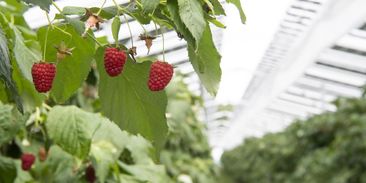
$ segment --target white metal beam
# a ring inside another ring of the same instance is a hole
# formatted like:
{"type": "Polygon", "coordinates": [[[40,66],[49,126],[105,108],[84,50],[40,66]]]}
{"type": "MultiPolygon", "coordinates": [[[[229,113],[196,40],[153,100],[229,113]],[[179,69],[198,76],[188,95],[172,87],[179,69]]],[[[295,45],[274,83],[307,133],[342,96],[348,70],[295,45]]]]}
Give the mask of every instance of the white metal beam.
{"type": "Polygon", "coordinates": [[[245,100],[243,105],[247,106],[236,119],[221,142],[221,146],[224,148],[229,148],[241,142],[242,137],[246,135],[242,133],[245,129],[250,121],[274,99],[298,78],[304,73],[305,69],[309,67],[323,50],[331,46],[342,36],[346,34],[351,30],[363,23],[366,18],[366,12],[362,7],[366,7],[366,0],[338,0],[336,1],[328,1],[323,5],[325,6],[324,11],[320,12],[320,16],[312,26],[308,33],[296,42],[295,46],[291,48],[291,53],[286,56],[282,61],[282,65],[273,72],[267,74],[265,79],[258,85],[256,90],[249,100],[245,100]]]}

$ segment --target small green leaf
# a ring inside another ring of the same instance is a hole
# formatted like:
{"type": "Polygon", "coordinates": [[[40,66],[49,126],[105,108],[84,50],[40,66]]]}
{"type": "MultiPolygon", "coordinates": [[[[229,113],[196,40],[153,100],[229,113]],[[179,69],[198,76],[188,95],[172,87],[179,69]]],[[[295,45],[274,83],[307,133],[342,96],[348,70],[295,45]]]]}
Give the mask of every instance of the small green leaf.
{"type": "Polygon", "coordinates": [[[118,41],[118,36],[121,25],[121,21],[119,16],[116,16],[113,20],[111,27],[112,25],[112,35],[116,43],[117,44],[119,40],[118,41]]]}
{"type": "Polygon", "coordinates": [[[220,28],[226,28],[226,26],[218,20],[217,19],[206,14],[205,17],[209,22],[220,28]]]}
{"type": "Polygon", "coordinates": [[[17,170],[14,161],[11,159],[6,157],[0,156],[0,182],[3,183],[14,183],[15,180],[17,176],[17,170]]]}
{"type": "Polygon", "coordinates": [[[241,21],[244,25],[246,21],[246,16],[242,7],[240,0],[226,0],[226,2],[234,4],[237,8],[239,12],[241,19],[241,21]]]}
{"type": "Polygon", "coordinates": [[[225,11],[221,4],[219,0],[210,0],[212,4],[214,9],[215,15],[226,15],[225,11]]]}
{"type": "Polygon", "coordinates": [[[79,35],[82,35],[85,31],[85,24],[81,21],[77,19],[71,18],[65,16],[64,19],[68,22],[69,22],[72,27],[73,25],[73,27],[79,35]]]}
{"type": "Polygon", "coordinates": [[[160,2],[160,0],[141,0],[142,8],[143,6],[143,11],[147,13],[151,13],[154,12],[155,8],[156,9],[160,2]]]}
{"type": "Polygon", "coordinates": [[[48,131],[51,139],[65,151],[82,159],[86,158],[88,156],[90,149],[92,136],[100,124],[98,120],[100,119],[99,115],[85,112],[74,106],[64,107],[57,106],[53,108],[49,113],[46,125],[48,131]]]}
{"type": "Polygon", "coordinates": [[[124,130],[134,134],[140,134],[151,141],[158,150],[161,149],[165,141],[167,131],[167,127],[165,113],[167,102],[165,91],[159,92],[152,92],[148,89],[147,84],[151,62],[146,62],[139,64],[133,64],[131,59],[128,59],[124,67],[122,74],[117,77],[109,77],[105,71],[103,59],[105,48],[98,48],[96,55],[96,59],[100,78],[99,89],[99,93],[103,114],[105,115],[113,121],[124,130]]]}
{"type": "Polygon", "coordinates": [[[190,60],[192,64],[202,83],[210,94],[215,96],[217,92],[221,78],[221,72],[220,63],[221,57],[216,48],[213,42],[212,37],[211,31],[209,26],[207,26],[203,34],[203,36],[198,46],[197,51],[195,51],[192,45],[188,44],[188,51],[190,60]]]}
{"type": "MultiPolygon", "coordinates": [[[[46,53],[46,61],[53,62],[57,61],[57,49],[54,47],[62,44],[63,41],[68,48],[74,48],[72,51],[72,55],[66,55],[66,57],[57,64],[57,69],[56,76],[53,82],[53,86],[50,94],[54,97],[57,102],[63,102],[65,101],[78,90],[87,76],[90,70],[90,64],[93,59],[94,54],[95,50],[95,45],[94,41],[90,38],[84,38],[79,35],[72,26],[68,25],[64,25],[59,27],[59,29],[53,28],[55,29],[50,28],[48,35],[46,53]],[[61,28],[64,31],[60,31],[61,28]]],[[[45,37],[48,27],[43,27],[38,30],[38,38],[42,46],[44,45],[45,37]]]]}
{"type": "Polygon", "coordinates": [[[198,45],[205,29],[207,24],[204,18],[204,16],[202,8],[200,2],[196,0],[178,0],[179,14],[181,19],[191,33],[195,39],[196,41],[196,45],[198,45]]]}
{"type": "Polygon", "coordinates": [[[28,3],[39,6],[42,9],[48,12],[49,12],[50,6],[52,4],[52,0],[21,0],[23,1],[27,3],[28,3]]]}
{"type": "Polygon", "coordinates": [[[62,14],[67,15],[77,15],[81,16],[85,14],[86,13],[86,9],[82,7],[67,6],[63,8],[62,13],[62,14]]]}

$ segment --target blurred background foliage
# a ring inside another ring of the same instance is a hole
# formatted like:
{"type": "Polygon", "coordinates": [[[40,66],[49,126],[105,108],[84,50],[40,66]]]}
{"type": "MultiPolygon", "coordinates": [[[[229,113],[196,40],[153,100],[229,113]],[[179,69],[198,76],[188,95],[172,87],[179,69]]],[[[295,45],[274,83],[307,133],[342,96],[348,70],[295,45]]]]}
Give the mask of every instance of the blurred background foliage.
{"type": "Polygon", "coordinates": [[[169,99],[167,113],[168,111],[168,121],[169,131],[167,141],[160,155],[161,162],[166,166],[168,174],[177,182],[209,183],[215,183],[218,176],[218,167],[214,163],[210,155],[211,149],[209,146],[205,132],[205,126],[198,118],[198,114],[202,108],[202,99],[188,90],[187,85],[183,82],[184,76],[180,75],[175,77],[174,81],[167,90],[168,98],[169,99]]]}
{"type": "Polygon", "coordinates": [[[244,140],[243,144],[231,150],[224,153],[221,160],[224,173],[235,183],[291,183],[295,182],[300,183],[361,183],[366,182],[366,99],[365,96],[361,98],[339,98],[334,102],[338,108],[336,112],[330,112],[314,116],[306,120],[301,120],[292,124],[282,132],[265,135],[263,138],[249,138],[244,140]]]}

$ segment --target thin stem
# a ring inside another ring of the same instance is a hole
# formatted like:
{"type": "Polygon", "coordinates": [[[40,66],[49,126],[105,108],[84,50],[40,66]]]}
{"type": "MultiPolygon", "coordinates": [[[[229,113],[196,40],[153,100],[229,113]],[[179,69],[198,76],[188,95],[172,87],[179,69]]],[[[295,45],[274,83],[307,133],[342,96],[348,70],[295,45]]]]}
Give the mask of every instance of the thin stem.
{"type": "Polygon", "coordinates": [[[118,15],[121,8],[122,9],[115,0],[112,0],[115,5],[116,6],[118,10],[118,15]]]}
{"type": "MultiPolygon", "coordinates": [[[[163,52],[162,50],[163,57],[163,61],[165,61],[165,40],[163,31],[161,27],[160,26],[160,30],[162,37],[162,42],[163,52]]],[[[158,34],[158,30],[156,22],[154,22],[156,33],[157,34],[158,34]]]]}
{"type": "Polygon", "coordinates": [[[50,28],[50,25],[47,29],[45,37],[45,40],[43,50],[44,48],[43,53],[43,59],[41,60],[45,61],[46,59],[46,52],[47,48],[48,36],[50,28]]]}
{"type": "Polygon", "coordinates": [[[133,37],[130,25],[129,24],[128,20],[125,14],[123,14],[124,17],[129,30],[130,37],[131,41],[132,47],[134,47],[133,37]]]}
{"type": "Polygon", "coordinates": [[[162,42],[163,46],[162,44],[163,48],[163,61],[167,61],[165,59],[165,40],[164,33],[161,27],[160,28],[162,36],[162,42]]]}
{"type": "Polygon", "coordinates": [[[52,26],[52,23],[49,16],[47,12],[45,10],[45,15],[46,15],[49,26],[52,26]]]}
{"type": "Polygon", "coordinates": [[[52,3],[59,12],[62,13],[62,12],[61,8],[57,6],[57,5],[53,0],[52,3]]]}
{"type": "Polygon", "coordinates": [[[52,27],[67,35],[71,38],[72,38],[72,35],[64,30],[55,25],[53,26],[52,27]]]}
{"type": "Polygon", "coordinates": [[[138,22],[142,28],[144,32],[145,35],[147,35],[147,32],[145,28],[142,24],[138,22]]]}
{"type": "Polygon", "coordinates": [[[101,14],[102,9],[106,3],[106,0],[104,0],[103,4],[102,5],[96,15],[99,16],[100,12],[101,14]]]}
{"type": "Polygon", "coordinates": [[[42,106],[49,111],[50,110],[53,108],[51,107],[45,103],[42,103],[42,106]]]}
{"type": "Polygon", "coordinates": [[[97,40],[96,40],[94,36],[93,36],[88,32],[85,33],[91,38],[101,47],[103,47],[103,45],[97,40]]]}

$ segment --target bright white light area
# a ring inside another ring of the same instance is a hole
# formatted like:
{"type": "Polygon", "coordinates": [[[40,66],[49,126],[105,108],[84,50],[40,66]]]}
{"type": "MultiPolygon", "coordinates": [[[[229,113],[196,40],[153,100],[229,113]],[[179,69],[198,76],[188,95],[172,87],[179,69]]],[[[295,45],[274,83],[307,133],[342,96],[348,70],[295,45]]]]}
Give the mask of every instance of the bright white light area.
{"type": "Polygon", "coordinates": [[[223,73],[221,85],[216,100],[219,103],[228,103],[237,104],[240,100],[246,89],[255,71],[258,64],[273,38],[274,35],[278,28],[281,21],[285,14],[287,8],[292,0],[282,0],[278,1],[268,0],[240,0],[247,16],[247,20],[246,25],[239,24],[240,20],[239,14],[235,7],[231,4],[226,6],[227,17],[225,21],[227,27],[224,33],[222,52],[222,60],[221,65],[223,73]]]}

